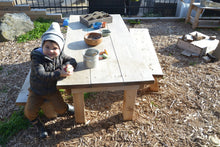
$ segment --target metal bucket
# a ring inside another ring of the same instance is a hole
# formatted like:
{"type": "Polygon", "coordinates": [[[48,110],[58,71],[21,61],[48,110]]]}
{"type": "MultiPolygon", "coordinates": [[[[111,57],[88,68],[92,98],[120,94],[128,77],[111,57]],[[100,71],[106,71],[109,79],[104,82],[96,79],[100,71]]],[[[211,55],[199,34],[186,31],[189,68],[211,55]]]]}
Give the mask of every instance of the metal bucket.
{"type": "Polygon", "coordinates": [[[95,49],[87,49],[83,54],[83,60],[84,64],[86,67],[87,68],[93,68],[97,67],[99,60],[99,51],[95,49]]]}

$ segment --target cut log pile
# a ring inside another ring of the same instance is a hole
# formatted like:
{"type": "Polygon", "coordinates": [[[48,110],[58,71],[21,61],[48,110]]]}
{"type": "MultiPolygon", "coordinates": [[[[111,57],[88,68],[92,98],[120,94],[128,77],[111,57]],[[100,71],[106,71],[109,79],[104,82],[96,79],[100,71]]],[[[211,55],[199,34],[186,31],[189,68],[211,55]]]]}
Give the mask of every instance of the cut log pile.
{"type": "Polygon", "coordinates": [[[184,49],[185,50],[181,53],[184,55],[189,56],[197,56],[195,57],[201,56],[199,57],[204,56],[208,53],[210,53],[214,51],[217,47],[219,43],[219,40],[215,38],[217,37],[215,36],[208,36],[199,32],[195,31],[193,32],[188,34],[184,34],[181,38],[178,39],[177,46],[182,49],[184,49]]]}

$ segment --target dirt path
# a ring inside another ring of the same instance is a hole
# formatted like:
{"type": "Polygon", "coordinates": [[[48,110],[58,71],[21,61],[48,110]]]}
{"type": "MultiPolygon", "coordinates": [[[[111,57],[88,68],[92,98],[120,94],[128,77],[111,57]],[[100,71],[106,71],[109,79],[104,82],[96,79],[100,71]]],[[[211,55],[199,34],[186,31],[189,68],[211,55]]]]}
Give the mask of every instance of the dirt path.
{"type": "MultiPolygon", "coordinates": [[[[148,28],[158,55],[159,60],[165,76],[159,80],[160,88],[159,92],[153,93],[139,93],[135,105],[135,121],[122,122],[122,109],[123,91],[91,93],[89,99],[85,100],[87,124],[83,125],[74,124],[74,118],[67,116],[61,116],[54,120],[50,120],[46,124],[52,133],[48,139],[44,140],[38,139],[38,134],[35,127],[31,127],[26,130],[20,132],[8,142],[8,146],[103,146],[198,146],[211,146],[210,137],[217,135],[220,139],[220,61],[213,63],[205,63],[202,58],[195,58],[182,56],[181,51],[176,45],[178,37],[180,37],[184,34],[192,32],[191,25],[185,25],[184,22],[150,21],[146,21],[136,25],[127,27],[148,28]]],[[[0,61],[2,69],[0,75],[0,119],[9,117],[13,111],[17,110],[19,106],[15,106],[15,100],[27,74],[30,66],[29,54],[32,49],[40,45],[40,40],[20,44],[10,42],[0,43],[0,61]]],[[[218,30],[204,29],[197,30],[207,35],[216,35],[220,40],[220,34],[218,30]]]]}

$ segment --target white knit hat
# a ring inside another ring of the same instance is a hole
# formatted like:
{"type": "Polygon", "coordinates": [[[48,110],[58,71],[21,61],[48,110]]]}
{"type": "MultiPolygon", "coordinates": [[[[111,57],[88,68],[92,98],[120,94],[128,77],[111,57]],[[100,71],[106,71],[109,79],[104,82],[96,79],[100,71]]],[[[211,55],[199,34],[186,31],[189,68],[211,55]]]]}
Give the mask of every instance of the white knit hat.
{"type": "Polygon", "coordinates": [[[43,48],[43,45],[44,41],[49,40],[56,42],[59,46],[60,50],[62,51],[62,50],[64,46],[64,38],[60,30],[60,26],[57,22],[53,22],[48,30],[43,34],[41,38],[42,40],[41,48],[42,46],[43,48]]]}

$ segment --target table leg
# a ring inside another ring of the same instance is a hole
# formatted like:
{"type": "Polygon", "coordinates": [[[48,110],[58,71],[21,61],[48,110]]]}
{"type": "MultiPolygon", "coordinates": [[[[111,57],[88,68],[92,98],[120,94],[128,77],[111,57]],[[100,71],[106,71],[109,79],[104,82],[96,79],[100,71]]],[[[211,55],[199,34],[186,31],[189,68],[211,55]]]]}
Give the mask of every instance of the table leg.
{"type": "Polygon", "coordinates": [[[154,76],[154,84],[150,84],[150,91],[157,92],[159,91],[159,86],[157,77],[154,76]]]}
{"type": "Polygon", "coordinates": [[[72,91],[73,96],[73,100],[75,109],[75,119],[76,123],[85,123],[85,118],[84,109],[85,105],[84,100],[84,93],[73,93],[72,91]]]}
{"type": "Polygon", "coordinates": [[[126,120],[132,120],[134,110],[135,100],[137,96],[137,89],[131,89],[129,90],[125,90],[124,93],[123,109],[123,119],[126,120]]]}
{"type": "Polygon", "coordinates": [[[190,21],[190,18],[193,7],[194,8],[192,4],[191,4],[188,10],[187,15],[185,20],[185,24],[190,21]]]}
{"type": "Polygon", "coordinates": [[[192,25],[192,27],[194,30],[197,26],[198,27],[199,22],[199,18],[203,10],[204,9],[198,8],[197,7],[195,18],[194,16],[194,21],[192,25]]]}

